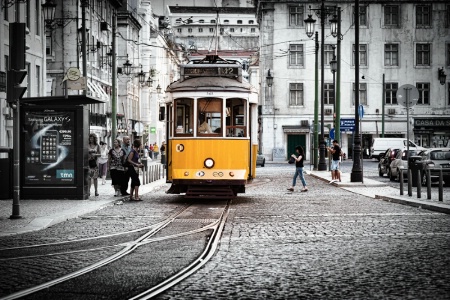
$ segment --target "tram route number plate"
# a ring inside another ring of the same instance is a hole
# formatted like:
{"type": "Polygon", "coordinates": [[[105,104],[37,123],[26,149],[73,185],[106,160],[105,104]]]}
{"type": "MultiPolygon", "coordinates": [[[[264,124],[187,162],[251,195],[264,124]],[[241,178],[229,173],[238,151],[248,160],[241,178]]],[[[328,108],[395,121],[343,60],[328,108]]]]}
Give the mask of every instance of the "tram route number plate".
{"type": "Polygon", "coordinates": [[[184,70],[184,75],[191,76],[238,76],[239,71],[239,67],[199,67],[189,68],[185,67],[184,70]]]}

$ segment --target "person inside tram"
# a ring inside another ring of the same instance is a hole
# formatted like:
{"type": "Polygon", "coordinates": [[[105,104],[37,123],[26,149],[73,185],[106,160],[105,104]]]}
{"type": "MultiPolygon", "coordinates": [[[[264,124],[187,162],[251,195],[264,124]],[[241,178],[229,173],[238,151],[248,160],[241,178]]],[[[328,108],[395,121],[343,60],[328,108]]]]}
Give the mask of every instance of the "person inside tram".
{"type": "Polygon", "coordinates": [[[210,125],[207,123],[204,112],[199,115],[199,123],[198,132],[201,133],[212,133],[212,131],[210,125]]]}

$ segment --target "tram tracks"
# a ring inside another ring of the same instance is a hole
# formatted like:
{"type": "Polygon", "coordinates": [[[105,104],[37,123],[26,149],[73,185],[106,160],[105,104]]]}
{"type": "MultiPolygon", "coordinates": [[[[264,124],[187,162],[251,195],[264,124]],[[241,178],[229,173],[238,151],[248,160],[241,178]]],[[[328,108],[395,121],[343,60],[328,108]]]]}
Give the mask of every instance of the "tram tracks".
{"type": "Polygon", "coordinates": [[[125,257],[132,254],[139,248],[155,243],[181,238],[198,233],[207,231],[211,231],[211,234],[202,253],[193,261],[187,266],[156,285],[150,283],[145,290],[141,289],[137,295],[130,299],[148,299],[158,294],[174,285],[184,279],[204,265],[213,255],[219,243],[221,235],[228,213],[229,201],[225,205],[221,204],[221,211],[218,217],[191,221],[192,223],[201,222],[201,226],[189,230],[167,234],[162,234],[163,231],[173,232],[175,229],[170,229],[171,225],[183,223],[184,218],[190,218],[196,210],[195,204],[186,206],[176,212],[164,220],[154,225],[125,232],[111,234],[74,241],[69,241],[0,249],[0,261],[10,260],[31,259],[38,257],[64,256],[69,254],[86,252],[119,247],[120,249],[107,257],[73,272],[6,296],[0,299],[16,299],[42,291],[71,280],[119,261],[125,257]],[[116,238],[120,236],[130,235],[140,234],[137,238],[131,240],[99,247],[94,247],[81,249],[80,244],[95,240],[104,242],[109,238],[116,238]],[[52,247],[58,248],[62,246],[72,247],[77,244],[76,249],[52,251],[52,247]],[[31,255],[36,248],[47,249],[46,253],[31,255]],[[17,255],[10,255],[11,251],[17,255]],[[23,251],[28,251],[28,254],[24,254],[23,251]],[[4,254],[9,252],[9,256],[4,254]]]}

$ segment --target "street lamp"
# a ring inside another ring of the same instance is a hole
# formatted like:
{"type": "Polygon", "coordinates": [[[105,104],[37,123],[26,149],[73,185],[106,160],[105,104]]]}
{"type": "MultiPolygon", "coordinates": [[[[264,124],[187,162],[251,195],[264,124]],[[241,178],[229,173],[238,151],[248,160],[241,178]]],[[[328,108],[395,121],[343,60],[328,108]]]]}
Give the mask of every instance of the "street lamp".
{"type": "Polygon", "coordinates": [[[161,92],[161,88],[159,83],[158,86],[156,88],[157,93],[160,94],[161,92]]]}
{"type": "Polygon", "coordinates": [[[445,75],[444,70],[443,68],[439,68],[438,73],[438,77],[441,85],[444,85],[446,81],[446,73],[445,75]]]}
{"type": "Polygon", "coordinates": [[[268,87],[272,87],[273,83],[273,76],[271,74],[270,68],[268,71],[268,75],[266,76],[266,80],[268,87]]]}
{"type": "MultiPolygon", "coordinates": [[[[321,65],[321,80],[320,84],[321,94],[321,132],[319,144],[319,159],[318,170],[323,171],[327,169],[326,161],[325,160],[326,144],[324,136],[324,62],[325,32],[325,20],[330,14],[335,12],[336,8],[334,7],[330,8],[328,7],[326,8],[323,0],[322,1],[320,9],[313,9],[321,21],[321,59],[320,57],[321,65]]],[[[312,15],[308,15],[308,19],[304,20],[305,24],[305,28],[307,36],[310,37],[313,35],[314,29],[315,20],[312,19],[312,15]]]]}
{"type": "Polygon", "coordinates": [[[131,65],[133,65],[129,62],[128,58],[127,60],[123,65],[123,73],[126,75],[130,75],[131,73],[131,65]]]}
{"type": "Polygon", "coordinates": [[[45,3],[41,5],[42,9],[42,11],[45,23],[46,23],[47,27],[51,27],[51,25],[53,22],[55,18],[56,4],[52,1],[54,0],[46,0],[46,2],[45,3]]]}
{"type": "Polygon", "coordinates": [[[152,87],[153,85],[153,81],[151,77],[149,76],[146,82],[147,86],[148,87],[152,87]]]}

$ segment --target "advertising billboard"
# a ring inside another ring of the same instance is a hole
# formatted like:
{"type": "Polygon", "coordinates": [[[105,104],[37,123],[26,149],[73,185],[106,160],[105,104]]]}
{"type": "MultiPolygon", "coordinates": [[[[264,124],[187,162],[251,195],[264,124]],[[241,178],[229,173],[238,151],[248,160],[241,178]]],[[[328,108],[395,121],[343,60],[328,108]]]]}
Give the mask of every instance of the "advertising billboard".
{"type": "Polygon", "coordinates": [[[23,177],[23,184],[28,185],[76,185],[75,149],[75,112],[68,110],[30,110],[23,113],[22,126],[24,159],[23,177]]]}

